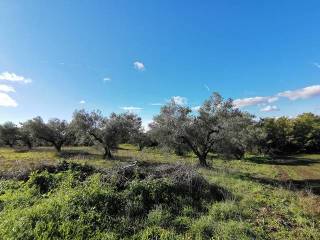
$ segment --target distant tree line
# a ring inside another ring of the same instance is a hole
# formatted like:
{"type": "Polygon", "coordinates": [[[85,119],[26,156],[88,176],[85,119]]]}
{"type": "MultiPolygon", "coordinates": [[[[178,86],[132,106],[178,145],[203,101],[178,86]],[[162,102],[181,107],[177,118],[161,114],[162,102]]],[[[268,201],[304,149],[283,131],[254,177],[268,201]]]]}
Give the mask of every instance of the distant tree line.
{"type": "Polygon", "coordinates": [[[0,126],[0,138],[1,144],[11,147],[18,146],[25,146],[30,149],[35,146],[53,146],[59,153],[64,145],[78,146],[83,145],[89,146],[98,145],[104,149],[104,158],[113,159],[113,153],[121,143],[128,143],[135,144],[141,150],[146,147],[155,147],[164,148],[174,152],[178,155],[184,155],[191,152],[199,159],[199,165],[208,166],[208,155],[215,154],[228,158],[242,159],[246,153],[276,155],[283,155],[299,153],[320,153],[320,116],[310,113],[305,113],[293,118],[284,117],[255,119],[253,115],[235,108],[231,99],[224,100],[218,93],[214,94],[202,104],[197,112],[192,111],[189,107],[180,105],[172,100],[162,107],[159,114],[155,116],[150,126],[150,130],[145,132],[142,126],[141,118],[132,113],[113,114],[104,117],[100,111],[88,112],[84,110],[75,111],[70,122],[64,120],[54,119],[44,122],[40,116],[17,125],[9,121],[0,126]]]}
{"type": "Polygon", "coordinates": [[[277,118],[266,118],[259,121],[257,126],[262,129],[264,135],[261,140],[260,147],[260,151],[273,155],[279,155],[297,153],[320,153],[320,116],[312,113],[304,113],[294,118],[283,117],[277,118]]]}

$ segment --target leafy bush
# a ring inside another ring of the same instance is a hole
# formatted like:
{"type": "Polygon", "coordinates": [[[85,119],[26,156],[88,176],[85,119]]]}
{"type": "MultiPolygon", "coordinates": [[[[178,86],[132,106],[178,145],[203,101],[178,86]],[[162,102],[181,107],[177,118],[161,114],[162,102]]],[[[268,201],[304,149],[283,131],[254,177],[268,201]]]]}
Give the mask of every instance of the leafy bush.
{"type": "Polygon", "coordinates": [[[224,199],[223,189],[215,185],[211,185],[193,170],[185,166],[166,165],[133,167],[113,170],[103,172],[88,166],[84,166],[63,162],[56,167],[32,173],[26,182],[7,180],[1,182],[0,209],[0,236],[6,239],[121,239],[131,237],[137,239],[177,239],[178,233],[182,233],[188,229],[184,224],[197,217],[199,213],[208,211],[207,207],[210,202],[224,199]]]}

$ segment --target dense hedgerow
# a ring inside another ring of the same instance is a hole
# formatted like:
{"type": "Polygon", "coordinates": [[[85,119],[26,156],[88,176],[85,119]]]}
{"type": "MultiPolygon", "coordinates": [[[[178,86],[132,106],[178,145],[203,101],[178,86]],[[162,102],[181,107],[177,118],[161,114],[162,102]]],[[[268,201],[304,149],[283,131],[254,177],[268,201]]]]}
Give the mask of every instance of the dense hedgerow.
{"type": "Polygon", "coordinates": [[[193,170],[187,167],[170,165],[132,167],[104,172],[95,170],[91,167],[74,164],[69,164],[64,162],[57,167],[32,173],[27,181],[7,180],[2,181],[0,185],[0,238],[7,239],[122,239],[126,238],[141,239],[175,239],[188,230],[189,223],[198,218],[203,213],[207,212],[210,202],[223,200],[230,195],[225,190],[217,186],[210,184],[193,170]]]}

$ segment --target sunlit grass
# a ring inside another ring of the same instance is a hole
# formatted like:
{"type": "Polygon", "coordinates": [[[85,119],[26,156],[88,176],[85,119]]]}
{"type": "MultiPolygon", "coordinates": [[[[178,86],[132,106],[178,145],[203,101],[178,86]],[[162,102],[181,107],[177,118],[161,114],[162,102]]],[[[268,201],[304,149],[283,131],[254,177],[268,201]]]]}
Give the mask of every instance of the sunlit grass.
{"type": "MultiPolygon", "coordinates": [[[[209,162],[212,167],[207,169],[203,168],[198,168],[199,173],[205,177],[210,183],[216,184],[228,190],[232,195],[227,201],[209,203],[207,212],[195,218],[191,218],[188,213],[191,209],[184,209],[182,213],[173,220],[174,225],[181,232],[176,232],[171,228],[163,227],[168,217],[165,209],[157,209],[150,213],[146,220],[150,226],[139,234],[140,239],[146,239],[156,233],[168,239],[228,239],[320,239],[320,197],[311,193],[308,189],[297,191],[290,190],[283,186],[265,184],[255,180],[264,178],[277,181],[288,180],[320,179],[320,156],[312,153],[288,157],[296,161],[287,165],[281,160],[280,165],[277,161],[273,162],[263,158],[256,160],[249,157],[244,160],[226,160],[220,159],[215,156],[210,156],[209,162]]],[[[123,166],[139,161],[157,164],[166,163],[177,163],[190,164],[194,166],[198,163],[196,157],[191,154],[187,156],[180,157],[166,151],[157,149],[146,149],[139,151],[135,146],[124,144],[114,154],[114,160],[103,160],[101,149],[94,147],[64,147],[63,152],[71,152],[75,155],[69,158],[56,153],[53,148],[38,148],[31,151],[20,152],[7,148],[0,148],[1,173],[26,169],[31,171],[42,164],[56,164],[62,160],[84,164],[92,165],[99,168],[109,168],[123,166]]],[[[29,196],[14,195],[20,198],[22,203],[29,196]]],[[[11,194],[5,196],[11,199],[11,194]]],[[[5,184],[17,184],[6,182],[5,184]]],[[[48,203],[52,202],[49,197],[48,203]]]]}

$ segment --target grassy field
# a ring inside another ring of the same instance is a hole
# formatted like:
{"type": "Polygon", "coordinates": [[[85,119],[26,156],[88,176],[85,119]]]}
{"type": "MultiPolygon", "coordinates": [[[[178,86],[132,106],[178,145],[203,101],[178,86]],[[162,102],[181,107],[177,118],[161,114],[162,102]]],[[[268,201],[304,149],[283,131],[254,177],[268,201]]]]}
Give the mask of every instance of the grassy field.
{"type": "MultiPolygon", "coordinates": [[[[218,159],[212,156],[211,169],[197,168],[197,171],[211,183],[226,189],[231,195],[224,201],[206,203],[206,210],[198,214],[188,215],[186,210],[171,215],[157,208],[149,213],[140,230],[135,235],[135,239],[320,239],[320,155],[297,155],[279,159],[269,159],[265,157],[248,156],[243,160],[226,160],[218,159]],[[172,224],[166,225],[169,220],[172,224]]],[[[56,154],[52,148],[41,148],[30,151],[17,151],[7,148],[0,149],[0,164],[1,176],[8,179],[17,177],[23,179],[32,171],[43,165],[56,165],[62,160],[89,165],[102,169],[129,165],[137,161],[156,165],[178,163],[196,166],[198,160],[193,156],[179,157],[163,151],[148,149],[141,151],[130,145],[123,145],[115,154],[115,160],[109,161],[102,159],[100,150],[92,147],[80,147],[64,148],[62,154],[56,154]]],[[[25,206],[20,190],[25,181],[13,180],[1,180],[0,185],[0,239],[28,239],[23,234],[19,235],[17,230],[23,222],[25,206]],[[7,227],[12,225],[18,228],[13,230],[7,227]],[[12,234],[16,230],[18,234],[12,234]]],[[[43,206],[50,199],[58,204],[62,197],[58,195],[60,190],[56,190],[49,194],[38,195],[27,205],[30,210],[35,209],[30,219],[38,217],[43,220],[44,215],[49,214],[43,206]]],[[[125,235],[110,234],[108,235],[100,235],[95,239],[123,239],[125,235]]],[[[50,239],[49,234],[45,237],[40,234],[35,238],[42,239],[50,239]]],[[[61,179],[61,175],[51,175],[55,178],[61,179]]],[[[82,235],[77,235],[78,239],[84,239],[82,235]]],[[[64,237],[69,236],[66,232],[64,237]]]]}

